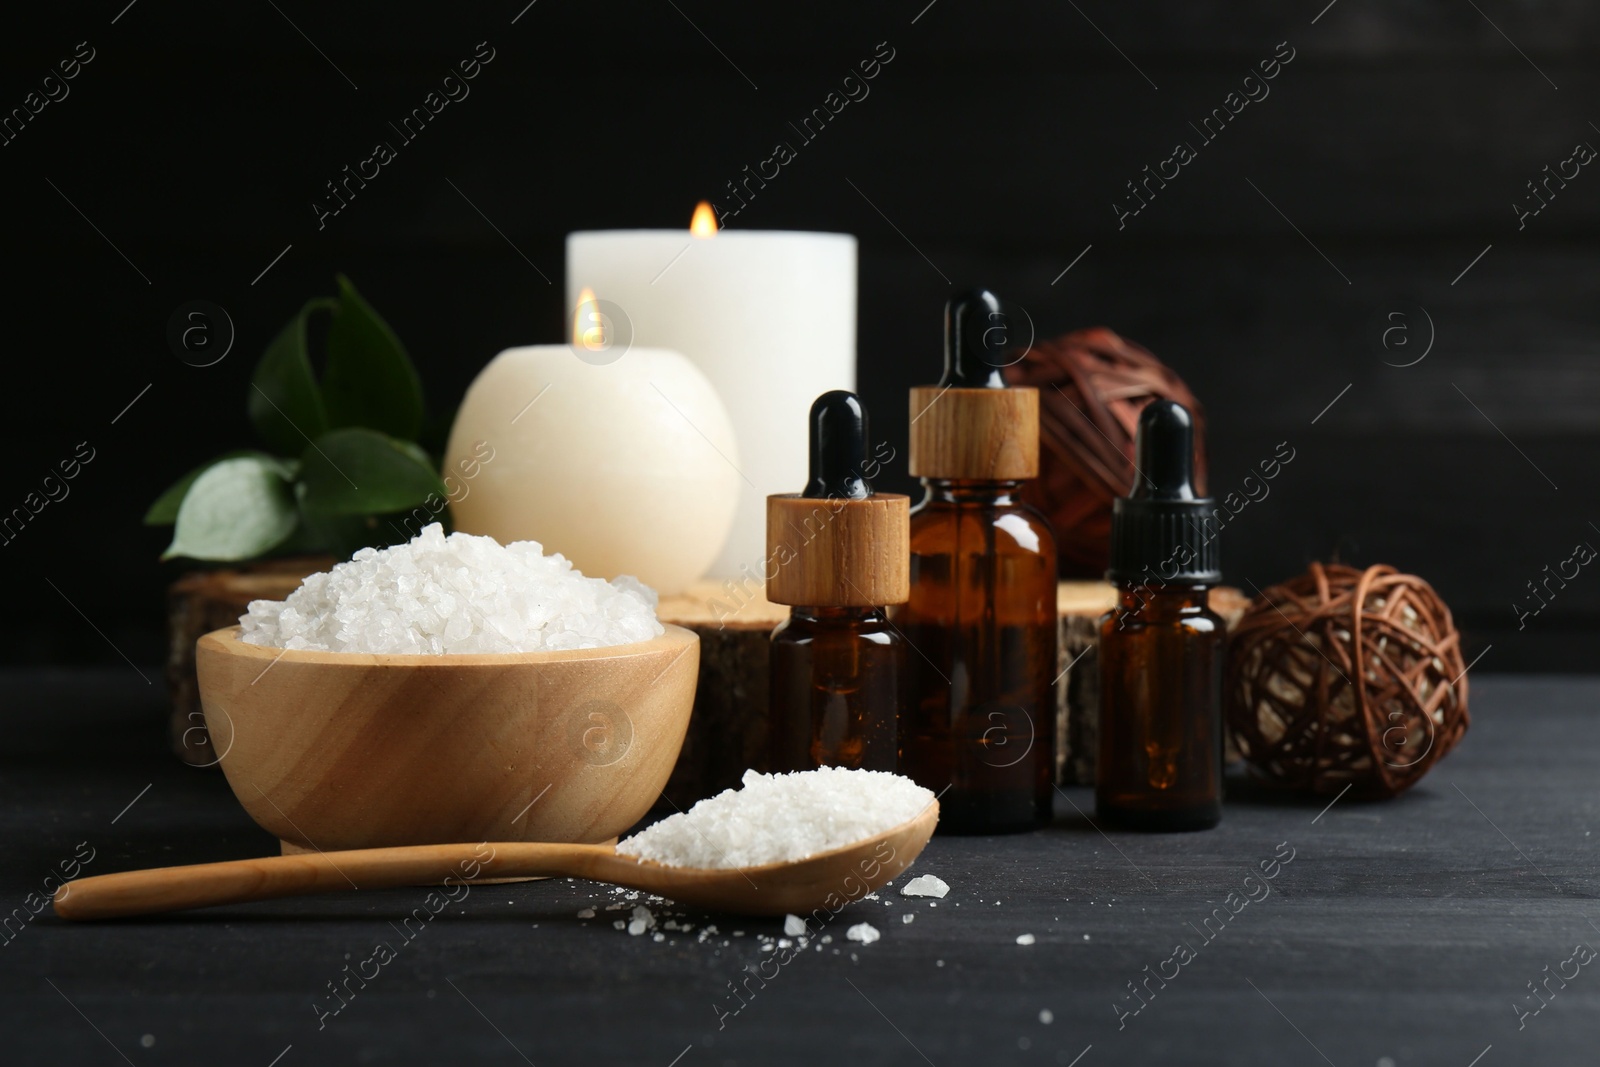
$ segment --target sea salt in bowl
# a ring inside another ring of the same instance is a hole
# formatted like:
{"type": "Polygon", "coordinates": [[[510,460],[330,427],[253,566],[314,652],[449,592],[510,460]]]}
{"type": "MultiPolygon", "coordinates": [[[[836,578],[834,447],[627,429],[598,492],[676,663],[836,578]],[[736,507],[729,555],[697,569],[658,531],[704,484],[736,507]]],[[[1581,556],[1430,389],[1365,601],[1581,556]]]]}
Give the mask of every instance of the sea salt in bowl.
{"type": "Polygon", "coordinates": [[[242,642],[239,626],[208,633],[196,646],[200,693],[208,730],[230,786],[251,817],[290,851],[347,849],[431,843],[494,841],[607,842],[634,824],[655,802],[673,769],[690,719],[698,671],[699,637],[669,624],[661,636],[637,643],[578,650],[459,655],[375,654],[281,649],[242,642]]]}

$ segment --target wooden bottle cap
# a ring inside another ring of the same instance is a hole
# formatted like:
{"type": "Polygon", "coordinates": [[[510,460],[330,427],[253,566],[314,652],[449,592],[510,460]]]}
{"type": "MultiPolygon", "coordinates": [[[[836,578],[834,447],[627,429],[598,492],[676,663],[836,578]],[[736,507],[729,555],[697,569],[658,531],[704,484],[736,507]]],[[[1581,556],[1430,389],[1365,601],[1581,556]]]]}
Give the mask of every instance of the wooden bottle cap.
{"type": "Polygon", "coordinates": [[[779,494],[767,497],[767,600],[778,604],[823,607],[881,607],[909,600],[909,497],[899,494],[877,494],[858,500],[779,494]]]}
{"type": "Polygon", "coordinates": [[[1039,393],[1032,387],[990,388],[948,388],[932,385],[912,388],[910,398],[909,472],[912,476],[945,479],[1006,481],[1029,479],[1038,475],[1039,439],[1039,393]]]}

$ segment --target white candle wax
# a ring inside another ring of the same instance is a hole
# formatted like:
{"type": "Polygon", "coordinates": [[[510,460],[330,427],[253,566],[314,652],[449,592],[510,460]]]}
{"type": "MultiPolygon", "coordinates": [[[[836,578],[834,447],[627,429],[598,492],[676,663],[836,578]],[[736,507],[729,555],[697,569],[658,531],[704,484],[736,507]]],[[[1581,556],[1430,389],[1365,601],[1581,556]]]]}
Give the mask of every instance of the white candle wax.
{"type": "Polygon", "coordinates": [[[560,552],[587,575],[606,579],[629,573],[664,594],[675,594],[705,573],[729,529],[741,484],[729,461],[739,462],[733,429],[719,398],[702,372],[678,352],[640,347],[587,352],[569,345],[538,345],[505,350],[486,366],[466,392],[452,430],[445,465],[457,529],[491,536],[502,542],[537,540],[550,552],[560,552]]]}
{"type": "Polygon", "coordinates": [[[676,348],[703,370],[727,406],[738,442],[741,494],[730,536],[709,572],[719,578],[763,577],[766,553],[765,496],[802,490],[808,474],[808,409],[817,395],[832,389],[854,389],[857,274],[855,237],[842,234],[765,231],[720,231],[709,237],[692,237],[688,231],[633,230],[572,233],[567,238],[566,298],[572,306],[583,287],[591,288],[614,318],[619,308],[631,327],[633,344],[676,348]]]}

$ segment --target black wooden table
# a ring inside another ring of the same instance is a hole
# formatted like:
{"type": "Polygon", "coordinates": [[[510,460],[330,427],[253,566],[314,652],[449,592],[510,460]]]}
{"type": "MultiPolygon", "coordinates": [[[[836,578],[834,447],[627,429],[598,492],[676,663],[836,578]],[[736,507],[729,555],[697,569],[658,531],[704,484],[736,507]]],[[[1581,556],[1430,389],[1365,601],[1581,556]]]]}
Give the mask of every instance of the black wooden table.
{"type": "Polygon", "coordinates": [[[247,820],[218,773],[180,767],[164,753],[161,691],[123,672],[7,672],[0,778],[6,852],[0,898],[6,912],[0,959],[0,1062],[38,1064],[192,1063],[290,1067],[326,1063],[627,1063],[658,1067],[728,1064],[1333,1064],[1343,1066],[1590,1064],[1600,1060],[1600,962],[1585,964],[1600,942],[1594,829],[1600,828],[1600,680],[1502,677],[1473,681],[1474,725],[1463,745],[1410,794],[1389,803],[1284,803],[1236,789],[1219,830],[1182,836],[1101,835],[1087,820],[1089,790],[1065,790],[1053,828],[1021,837],[934,840],[912,872],[938,874],[952,886],[945,900],[912,902],[892,890],[848,908],[800,955],[777,948],[781,922],[652,911],[656,927],[636,936],[613,926],[633,905],[600,887],[566,880],[481,887],[433,915],[421,889],[281,901],[115,924],[68,925],[30,909],[53,871],[91,854],[83,873],[267,854],[276,843],[247,820]],[[874,944],[847,941],[846,928],[866,921],[882,933],[874,944]]]}

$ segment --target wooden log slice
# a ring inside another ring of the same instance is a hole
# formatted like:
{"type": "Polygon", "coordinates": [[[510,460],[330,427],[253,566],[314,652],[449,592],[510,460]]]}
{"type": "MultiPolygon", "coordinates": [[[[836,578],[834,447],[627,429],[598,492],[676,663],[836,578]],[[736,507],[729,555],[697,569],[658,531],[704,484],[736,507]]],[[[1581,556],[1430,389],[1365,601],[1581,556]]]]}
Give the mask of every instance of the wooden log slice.
{"type": "Polygon", "coordinates": [[[199,695],[195,664],[195,645],[200,636],[220,628],[236,625],[252,599],[282,600],[292,593],[306,576],[332,567],[334,560],[326,557],[296,557],[253,564],[245,568],[190,572],[169,586],[167,601],[169,648],[165,672],[172,705],[169,723],[169,741],[176,756],[191,766],[213,766],[217,758],[206,730],[199,695]]]}
{"type": "MultiPolygon", "coordinates": [[[[699,582],[683,594],[662,599],[657,612],[662,622],[690,628],[701,637],[701,662],[694,712],[679,759],[666,789],[664,809],[682,807],[738,784],[746,768],[767,769],[769,634],[788,614],[788,607],[767,601],[758,581],[699,582]]],[[[242,569],[191,573],[175,581],[168,594],[169,654],[166,673],[173,703],[168,734],[175,754],[194,767],[216,762],[200,709],[194,663],[194,643],[206,632],[235,624],[252,599],[284,599],[308,574],[331,567],[330,559],[299,558],[265,563],[242,569]]],[[[1060,783],[1093,783],[1099,709],[1098,663],[1095,651],[1099,617],[1115,603],[1114,587],[1102,582],[1062,582],[1058,588],[1058,648],[1061,677],[1056,686],[1056,776],[1060,783]]],[[[1221,587],[1211,593],[1211,605],[1232,627],[1247,609],[1250,599],[1233,588],[1221,587]]]]}
{"type": "MultiPolygon", "coordinates": [[[[698,583],[681,595],[662,599],[657,612],[661,621],[687,627],[702,636],[701,673],[694,714],[679,762],[667,790],[670,800],[680,806],[738,784],[745,768],[767,769],[768,635],[789,614],[786,607],[768,602],[756,581],[731,581],[698,583]]],[[[1117,601],[1114,587],[1104,582],[1066,582],[1058,585],[1058,648],[1061,677],[1056,686],[1056,770],[1059,783],[1093,783],[1099,708],[1098,664],[1095,652],[1099,618],[1117,601]]],[[[1243,614],[1250,600],[1236,589],[1221,587],[1211,593],[1211,605],[1232,627],[1243,614]]]]}

